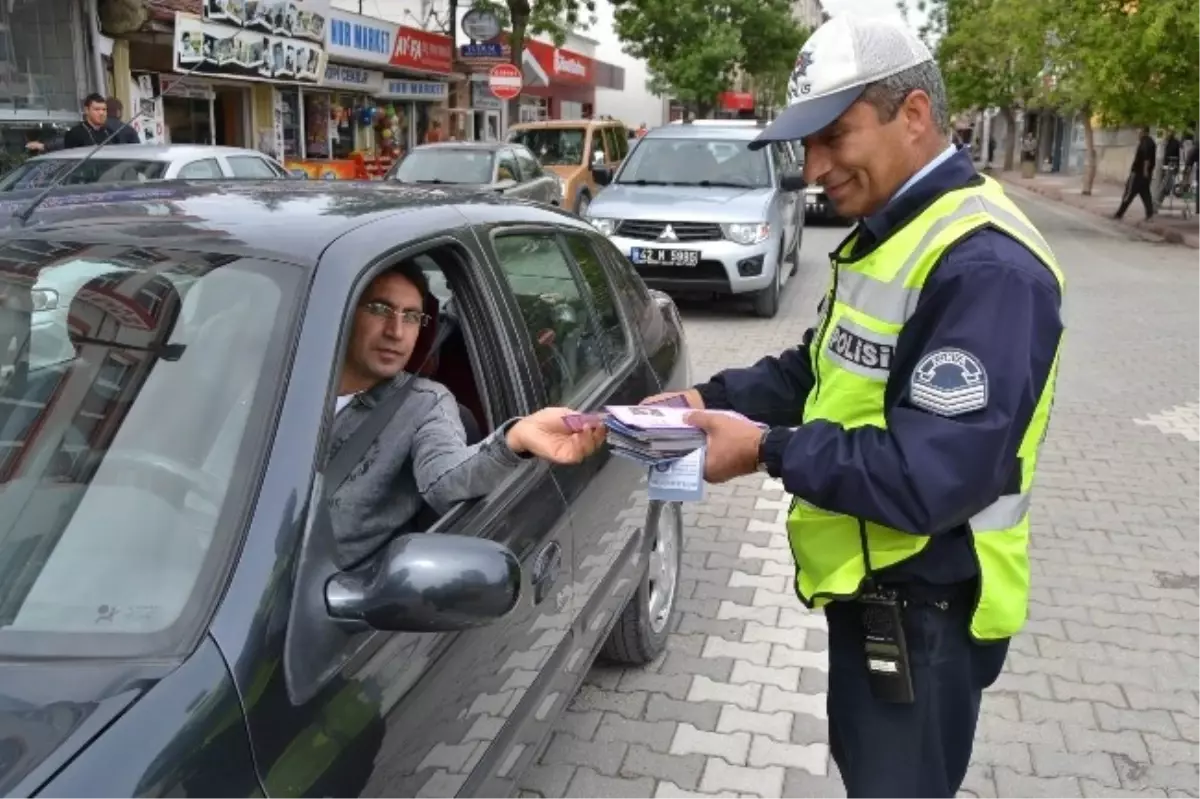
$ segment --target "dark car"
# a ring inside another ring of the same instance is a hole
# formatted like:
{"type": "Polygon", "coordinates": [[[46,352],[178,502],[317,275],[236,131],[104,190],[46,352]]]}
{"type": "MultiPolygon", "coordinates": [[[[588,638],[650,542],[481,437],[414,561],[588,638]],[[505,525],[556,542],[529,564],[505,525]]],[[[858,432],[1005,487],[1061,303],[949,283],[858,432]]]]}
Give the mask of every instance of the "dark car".
{"type": "Polygon", "coordinates": [[[339,374],[356,299],[374,275],[403,259],[423,267],[437,299],[411,362],[453,391],[476,440],[510,418],[553,403],[591,411],[690,383],[682,325],[670,299],[647,290],[622,255],[585,222],[561,210],[474,193],[378,184],[281,182],[177,183],[99,193],[63,189],[24,224],[0,207],[0,309],[4,432],[0,471],[0,786],[6,794],[59,796],[286,795],[322,796],[509,795],[597,656],[642,665],[664,651],[677,594],[683,520],[679,505],[644,500],[645,469],[603,450],[577,467],[525,460],[496,491],[396,534],[386,546],[347,571],[338,570],[324,477],[339,374]],[[37,369],[28,364],[32,288],[44,270],[78,261],[111,267],[63,297],[75,358],[37,369]]]}
{"type": "Polygon", "coordinates": [[[384,179],[408,184],[439,185],[454,185],[492,191],[502,195],[536,201],[552,205],[562,205],[563,190],[561,180],[551,172],[545,170],[529,149],[520,144],[496,142],[448,142],[416,146],[390,169],[384,179]]]}

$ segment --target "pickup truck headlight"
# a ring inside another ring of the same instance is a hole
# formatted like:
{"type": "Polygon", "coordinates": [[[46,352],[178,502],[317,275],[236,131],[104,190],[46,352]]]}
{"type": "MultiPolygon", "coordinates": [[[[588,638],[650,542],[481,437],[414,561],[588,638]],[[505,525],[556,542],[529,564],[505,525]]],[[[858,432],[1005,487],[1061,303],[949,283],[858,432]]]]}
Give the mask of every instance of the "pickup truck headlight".
{"type": "Polygon", "coordinates": [[[59,295],[54,289],[33,288],[31,292],[32,311],[37,312],[55,310],[58,306],[59,295]]]}
{"type": "Polygon", "coordinates": [[[744,245],[752,245],[764,241],[769,237],[770,231],[769,223],[743,223],[723,224],[722,229],[725,237],[736,243],[744,245]]]}
{"type": "Polygon", "coordinates": [[[592,217],[588,219],[589,223],[605,236],[612,236],[615,232],[620,220],[605,218],[598,218],[592,217]]]}

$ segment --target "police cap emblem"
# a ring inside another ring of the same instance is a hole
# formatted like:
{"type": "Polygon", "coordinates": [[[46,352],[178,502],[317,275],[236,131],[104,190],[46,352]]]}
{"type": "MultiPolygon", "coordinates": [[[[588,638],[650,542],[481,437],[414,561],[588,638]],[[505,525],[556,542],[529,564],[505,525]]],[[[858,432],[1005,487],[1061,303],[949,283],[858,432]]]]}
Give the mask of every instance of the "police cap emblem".
{"type": "Polygon", "coordinates": [[[912,372],[909,393],[911,403],[916,407],[944,417],[954,417],[986,408],[988,403],[988,378],[982,363],[970,353],[955,348],[943,348],[930,353],[923,357],[912,372]]]}

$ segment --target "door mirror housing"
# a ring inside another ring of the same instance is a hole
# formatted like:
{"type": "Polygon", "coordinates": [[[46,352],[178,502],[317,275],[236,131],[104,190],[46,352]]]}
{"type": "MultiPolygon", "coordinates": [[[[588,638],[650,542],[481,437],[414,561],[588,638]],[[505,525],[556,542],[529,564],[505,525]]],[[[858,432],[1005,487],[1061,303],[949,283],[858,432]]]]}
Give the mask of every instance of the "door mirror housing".
{"type": "Polygon", "coordinates": [[[612,182],[613,174],[611,168],[604,166],[593,166],[591,169],[592,176],[596,184],[600,186],[607,186],[612,182]]]}
{"type": "Polygon", "coordinates": [[[791,192],[797,192],[802,191],[806,188],[807,184],[803,177],[802,171],[795,169],[790,169],[783,172],[780,181],[780,187],[782,191],[791,192]]]}
{"type": "Polygon", "coordinates": [[[287,170],[290,179],[299,180],[305,180],[309,179],[308,173],[302,169],[295,168],[287,170]]]}
{"type": "Polygon", "coordinates": [[[493,185],[496,192],[502,193],[510,190],[518,186],[518,182],[516,180],[509,178],[497,180],[493,185]]]}
{"type": "Polygon", "coordinates": [[[492,541],[468,536],[416,533],[395,538],[381,556],[359,569],[334,575],[326,584],[325,596],[327,612],[335,619],[362,623],[376,630],[403,632],[454,632],[484,626],[504,618],[518,605],[522,580],[519,560],[508,548],[492,541]]]}

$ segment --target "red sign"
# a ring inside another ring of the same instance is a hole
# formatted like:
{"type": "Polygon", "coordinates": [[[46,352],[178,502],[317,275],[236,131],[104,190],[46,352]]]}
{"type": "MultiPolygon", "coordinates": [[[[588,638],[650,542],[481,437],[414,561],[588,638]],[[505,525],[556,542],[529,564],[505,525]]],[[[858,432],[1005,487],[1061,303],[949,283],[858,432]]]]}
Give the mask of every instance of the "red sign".
{"type": "Polygon", "coordinates": [[[451,72],[453,59],[453,44],[449,37],[399,25],[390,61],[390,65],[431,72],[447,74],[451,72]]]}
{"type": "Polygon", "coordinates": [[[523,87],[523,80],[521,72],[514,64],[498,64],[489,71],[489,87],[494,96],[502,100],[509,100],[519,95],[523,87]]]}
{"type": "Polygon", "coordinates": [[[525,41],[525,47],[536,60],[553,82],[583,85],[595,85],[595,68],[593,59],[584,55],[535,40],[530,39],[525,41]]]}
{"type": "Polygon", "coordinates": [[[755,100],[753,94],[749,92],[733,92],[727,91],[720,94],[718,98],[721,109],[725,111],[752,111],[755,107],[755,100]]]}

